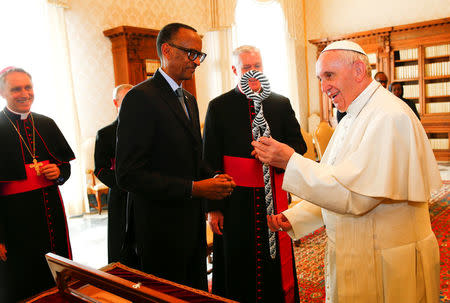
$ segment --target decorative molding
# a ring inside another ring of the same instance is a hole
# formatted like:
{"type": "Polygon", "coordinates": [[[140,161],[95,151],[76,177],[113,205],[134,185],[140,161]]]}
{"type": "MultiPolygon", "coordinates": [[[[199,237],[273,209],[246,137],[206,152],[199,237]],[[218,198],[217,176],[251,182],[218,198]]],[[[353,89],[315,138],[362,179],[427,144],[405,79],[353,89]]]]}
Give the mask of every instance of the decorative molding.
{"type": "Polygon", "coordinates": [[[70,8],[70,0],[47,0],[48,3],[52,5],[54,5],[58,7],[65,8],[70,8]]]}
{"type": "Polygon", "coordinates": [[[398,32],[418,30],[427,28],[432,27],[437,27],[445,25],[450,24],[450,18],[443,18],[441,19],[433,20],[397,26],[381,28],[367,31],[358,32],[350,34],[337,36],[330,38],[330,37],[319,39],[309,40],[310,43],[316,45],[318,49],[323,48],[330,43],[337,41],[344,40],[356,40],[368,38],[375,36],[381,36],[381,41],[384,48],[386,48],[386,39],[390,39],[391,34],[398,32]]]}
{"type": "Polygon", "coordinates": [[[382,34],[384,35],[380,35],[378,41],[379,39],[380,51],[379,49],[380,54],[382,52],[389,53],[391,49],[390,43],[391,39],[390,34],[382,34]]]}
{"type": "Polygon", "coordinates": [[[159,30],[149,29],[137,27],[129,26],[119,26],[112,29],[107,30],[103,31],[103,33],[106,37],[113,38],[121,36],[132,37],[132,36],[141,37],[154,37],[158,36],[159,30]]]}

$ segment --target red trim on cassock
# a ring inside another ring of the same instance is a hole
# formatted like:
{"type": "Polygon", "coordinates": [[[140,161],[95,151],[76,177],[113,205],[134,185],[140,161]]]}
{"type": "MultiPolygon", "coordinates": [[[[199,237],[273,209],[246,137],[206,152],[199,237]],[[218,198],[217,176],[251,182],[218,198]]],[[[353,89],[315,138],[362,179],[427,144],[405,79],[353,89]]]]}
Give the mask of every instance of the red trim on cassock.
{"type": "MultiPolygon", "coordinates": [[[[264,181],[261,161],[260,163],[257,159],[223,156],[223,162],[224,172],[232,177],[237,186],[248,187],[264,187],[264,181]]],[[[289,236],[284,232],[278,232],[278,244],[280,256],[281,271],[282,285],[286,303],[294,302],[295,297],[292,247],[292,242],[289,236]]],[[[271,168],[272,190],[272,194],[274,198],[274,208],[276,214],[280,213],[288,208],[288,197],[287,192],[282,189],[284,173],[278,174],[271,168]]]]}
{"type": "MultiPolygon", "coordinates": [[[[25,164],[25,169],[27,177],[26,179],[22,180],[3,182],[0,183],[0,195],[3,196],[9,195],[26,192],[50,186],[55,184],[53,181],[49,180],[42,174],[38,177],[34,168],[30,168],[30,164],[34,164],[32,163],[25,164]]],[[[44,160],[46,161],[38,162],[43,164],[43,166],[49,164],[49,160],[44,160]]]]}
{"type": "Polygon", "coordinates": [[[98,173],[94,175],[97,177],[101,174],[101,173],[103,169],[102,167],[98,172],[98,173]]]}
{"type": "MultiPolygon", "coordinates": [[[[291,239],[286,232],[278,232],[278,240],[280,257],[281,271],[282,285],[285,297],[285,303],[295,302],[295,295],[294,274],[293,263],[294,265],[292,243],[291,239]]],[[[272,192],[274,199],[274,203],[275,213],[278,214],[287,209],[288,209],[288,197],[287,192],[282,189],[282,185],[284,176],[284,173],[281,174],[275,173],[272,167],[271,172],[273,186],[272,187],[272,192]]]]}
{"type": "Polygon", "coordinates": [[[58,193],[62,208],[63,212],[64,219],[66,232],[66,240],[68,248],[68,259],[72,260],[73,259],[71,245],[69,235],[69,230],[68,228],[66,215],[64,203],[59,189],[58,187],[58,193]]]}

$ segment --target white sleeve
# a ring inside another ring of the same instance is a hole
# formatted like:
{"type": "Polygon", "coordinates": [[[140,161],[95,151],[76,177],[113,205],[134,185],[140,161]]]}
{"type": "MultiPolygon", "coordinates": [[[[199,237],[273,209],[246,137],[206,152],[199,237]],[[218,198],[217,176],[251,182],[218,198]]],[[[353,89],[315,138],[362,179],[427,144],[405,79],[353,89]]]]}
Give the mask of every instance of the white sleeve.
{"type": "Polygon", "coordinates": [[[291,157],[286,168],[283,183],[283,189],[299,197],[325,209],[341,214],[363,215],[375,207],[381,202],[382,198],[364,196],[351,191],[336,180],[333,176],[333,166],[322,163],[318,163],[309,159],[305,158],[295,152],[291,157]]]}
{"type": "Polygon", "coordinates": [[[292,230],[287,232],[290,237],[296,240],[314,231],[323,225],[322,215],[321,212],[321,208],[315,205],[303,200],[291,208],[290,208],[283,212],[286,217],[292,226],[292,230]]]}

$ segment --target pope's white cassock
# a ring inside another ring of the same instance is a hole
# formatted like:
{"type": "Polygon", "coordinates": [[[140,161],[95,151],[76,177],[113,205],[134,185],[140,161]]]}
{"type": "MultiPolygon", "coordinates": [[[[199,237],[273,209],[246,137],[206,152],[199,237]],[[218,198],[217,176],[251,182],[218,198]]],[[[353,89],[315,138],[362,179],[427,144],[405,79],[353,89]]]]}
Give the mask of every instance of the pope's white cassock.
{"type": "Polygon", "coordinates": [[[359,303],[384,302],[388,303],[439,302],[439,250],[436,238],[431,228],[428,206],[431,192],[440,188],[441,179],[433,153],[422,125],[407,105],[386,90],[377,81],[373,81],[348,107],[347,114],[337,127],[320,164],[294,153],[287,166],[284,179],[283,188],[305,200],[283,213],[294,227],[289,233],[292,238],[298,239],[325,223],[328,240],[325,264],[326,272],[326,290],[327,302],[352,302],[359,303]]]}

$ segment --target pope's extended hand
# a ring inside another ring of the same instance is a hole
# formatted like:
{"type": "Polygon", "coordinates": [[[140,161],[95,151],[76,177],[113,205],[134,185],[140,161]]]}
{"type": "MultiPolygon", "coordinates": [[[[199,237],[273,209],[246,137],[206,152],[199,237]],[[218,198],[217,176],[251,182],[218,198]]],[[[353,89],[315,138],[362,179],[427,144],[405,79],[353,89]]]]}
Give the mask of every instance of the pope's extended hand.
{"type": "Polygon", "coordinates": [[[7,251],[4,243],[0,243],[0,260],[4,261],[8,260],[7,259],[6,255],[7,251]]]}
{"type": "Polygon", "coordinates": [[[281,213],[282,214],[272,215],[268,215],[267,218],[268,225],[270,229],[272,232],[279,231],[288,231],[292,229],[292,226],[286,217],[281,213]]]}
{"type": "Polygon", "coordinates": [[[270,165],[276,167],[285,169],[290,158],[294,152],[294,149],[287,145],[277,141],[272,138],[266,137],[261,137],[258,141],[254,141],[251,143],[255,150],[251,154],[256,158],[262,162],[270,165]]]}
{"type": "Polygon", "coordinates": [[[215,234],[222,235],[224,217],[221,211],[210,211],[212,212],[208,212],[208,225],[209,223],[211,229],[215,234]]]}
{"type": "Polygon", "coordinates": [[[53,180],[57,179],[60,175],[60,171],[59,167],[55,164],[48,164],[40,168],[40,173],[44,175],[48,180],[53,180]]]}

